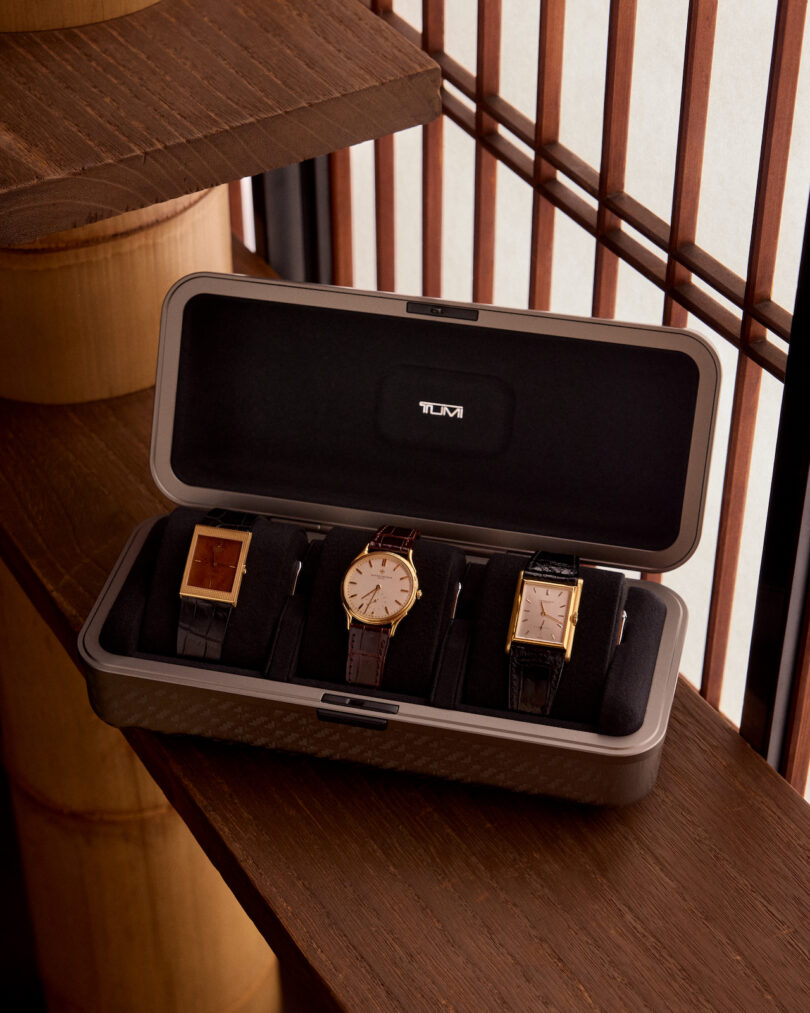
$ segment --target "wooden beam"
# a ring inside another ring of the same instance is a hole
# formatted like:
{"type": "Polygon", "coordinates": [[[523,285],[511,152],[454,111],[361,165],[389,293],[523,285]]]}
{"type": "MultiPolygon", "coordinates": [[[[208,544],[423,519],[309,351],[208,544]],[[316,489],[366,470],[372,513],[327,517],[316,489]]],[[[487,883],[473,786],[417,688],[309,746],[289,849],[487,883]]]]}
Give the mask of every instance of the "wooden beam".
{"type": "Polygon", "coordinates": [[[434,62],[361,4],[334,0],[163,0],[151,7],[109,22],[58,31],[0,34],[0,138],[0,246],[17,243],[302,160],[431,120],[439,113],[440,73],[434,62]]]}

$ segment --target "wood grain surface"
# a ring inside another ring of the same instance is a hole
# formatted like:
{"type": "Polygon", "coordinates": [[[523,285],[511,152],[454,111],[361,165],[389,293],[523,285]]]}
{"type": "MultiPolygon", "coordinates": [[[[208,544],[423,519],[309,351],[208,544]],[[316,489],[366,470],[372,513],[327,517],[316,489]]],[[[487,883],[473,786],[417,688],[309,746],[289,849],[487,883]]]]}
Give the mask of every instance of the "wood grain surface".
{"type": "MultiPolygon", "coordinates": [[[[282,962],[287,1005],[297,993],[299,1008],[363,1011],[594,1009],[804,1010],[810,1007],[810,808],[693,689],[679,685],[657,785],[647,799],[627,808],[601,810],[412,776],[140,731],[127,732],[130,742],[203,846],[282,962]]],[[[74,407],[45,407],[0,403],[0,551],[56,634],[69,646],[133,526],[165,506],[147,473],[151,393],[74,407]]]]}
{"type": "Polygon", "coordinates": [[[17,243],[345,147],[435,118],[439,113],[439,67],[356,0],[163,0],[155,5],[109,22],[49,32],[0,33],[0,246],[17,243]]]}

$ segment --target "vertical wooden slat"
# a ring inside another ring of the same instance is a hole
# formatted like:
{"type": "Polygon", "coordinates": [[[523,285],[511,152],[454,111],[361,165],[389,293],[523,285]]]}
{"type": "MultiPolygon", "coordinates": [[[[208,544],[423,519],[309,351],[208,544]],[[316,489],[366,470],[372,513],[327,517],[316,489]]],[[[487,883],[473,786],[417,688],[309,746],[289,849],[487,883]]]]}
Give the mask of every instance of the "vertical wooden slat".
{"type": "MultiPolygon", "coordinates": [[[[494,282],[495,225],[495,204],[497,159],[476,140],[473,269],[473,301],[492,303],[494,282]]],[[[481,138],[498,130],[496,122],[483,111],[482,101],[488,96],[497,94],[499,85],[501,9],[501,0],[479,0],[478,15],[476,92],[476,138],[481,138]]]]}
{"type": "Polygon", "coordinates": [[[395,219],[394,164],[394,139],[393,134],[377,139],[374,144],[376,233],[377,289],[387,291],[393,291],[395,287],[395,219]]]}
{"type": "Polygon", "coordinates": [[[541,6],[539,32],[537,102],[535,131],[534,188],[533,200],[529,308],[545,310],[550,308],[551,294],[554,230],[554,207],[539,191],[537,185],[556,179],[556,170],[541,156],[542,146],[558,141],[559,135],[564,33],[565,0],[544,0],[541,6]]]}
{"type": "MultiPolygon", "coordinates": [[[[442,225],[443,217],[442,184],[443,149],[443,115],[436,120],[424,126],[422,132],[422,290],[424,295],[439,298],[441,294],[442,225]]],[[[422,47],[428,54],[442,52],[444,45],[444,0],[423,0],[423,18],[422,47]]]]}
{"type": "MultiPolygon", "coordinates": [[[[395,208],[394,135],[388,135],[374,140],[375,194],[376,245],[376,259],[377,289],[385,291],[393,291],[395,287],[395,208]]],[[[393,9],[393,0],[372,0],[372,9],[378,16],[393,9]]]]}
{"type": "Polygon", "coordinates": [[[771,296],[796,94],[807,0],[781,0],[777,11],[750,245],[741,338],[742,344],[737,374],[712,593],[701,692],[714,706],[719,706],[741,540],[762,369],[745,356],[745,347],[765,337],[765,330],[749,313],[753,304],[771,296]]]}
{"type": "Polygon", "coordinates": [[[602,144],[599,187],[599,199],[592,313],[595,317],[612,317],[615,312],[616,293],[618,273],[618,256],[606,248],[600,240],[607,233],[619,227],[619,218],[607,209],[604,202],[607,197],[623,190],[628,136],[636,10],[636,0],[612,0],[610,9],[606,71],[602,144]]]}
{"type": "Polygon", "coordinates": [[[806,0],[780,0],[777,11],[754,211],[743,314],[742,343],[747,345],[764,337],[764,328],[750,316],[750,309],[754,304],[770,297],[772,289],[796,95],[802,48],[804,24],[807,4],[806,0]]]}
{"type": "MultiPolygon", "coordinates": [[[[674,259],[674,255],[681,245],[695,242],[708,108],[717,10],[717,0],[691,0],[689,8],[686,35],[672,206],[665,288],[663,323],[668,326],[685,327],[688,317],[687,309],[671,297],[673,287],[690,281],[691,273],[674,259]]],[[[713,637],[708,636],[705,663],[708,658],[713,637]]],[[[646,579],[660,579],[660,575],[645,575],[646,579]]]]}
{"type": "Polygon", "coordinates": [[[353,282],[352,231],[350,149],[343,149],[329,154],[330,197],[332,242],[332,283],[338,285],[351,286],[353,282]]]}
{"type": "Polygon", "coordinates": [[[740,352],[738,358],[719,526],[700,693],[715,707],[719,708],[731,621],[748,482],[753,445],[762,368],[740,352]]]}
{"type": "Polygon", "coordinates": [[[690,281],[691,273],[673,258],[680,245],[695,243],[710,86],[717,8],[717,0],[691,0],[688,13],[674,182],[663,319],[666,326],[686,327],[688,311],[671,297],[673,287],[690,281]]]}
{"type": "Polygon", "coordinates": [[[228,194],[231,230],[232,234],[241,242],[244,243],[244,221],[243,204],[241,188],[241,180],[237,180],[228,184],[228,194]]]}

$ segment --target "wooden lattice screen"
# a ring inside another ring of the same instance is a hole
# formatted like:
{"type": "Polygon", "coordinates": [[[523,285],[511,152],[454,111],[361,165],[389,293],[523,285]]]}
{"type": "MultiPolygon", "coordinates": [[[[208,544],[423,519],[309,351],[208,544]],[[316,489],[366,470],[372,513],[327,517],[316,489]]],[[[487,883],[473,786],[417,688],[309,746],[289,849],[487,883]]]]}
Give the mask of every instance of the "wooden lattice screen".
{"type": "MultiPolygon", "coordinates": [[[[499,161],[533,189],[529,307],[549,309],[555,213],[562,212],[593,237],[596,246],[592,315],[611,318],[615,311],[619,261],[625,262],[663,291],[663,324],[684,327],[691,312],[737,350],[737,366],[701,688],[702,694],[718,707],[727,650],[762,370],[783,381],[793,316],[771,299],[806,14],[806,0],[779,0],[776,13],[771,59],[746,277],[739,276],[697,244],[697,228],[718,0],[693,0],[689,2],[671,214],[667,222],[624,189],[636,20],[636,0],[613,0],[610,4],[600,166],[594,167],[559,141],[565,0],[542,0],[540,12],[536,114],[534,122],[499,95],[501,47],[501,0],[479,0],[477,7],[477,66],[474,75],[444,51],[444,0],[423,0],[421,34],[394,11],[392,0],[374,0],[368,5],[402,34],[428,52],[441,68],[443,117],[422,129],[422,294],[441,297],[443,121],[446,116],[475,140],[473,301],[492,302],[494,281],[496,168],[499,161]],[[640,243],[625,226],[645,237],[651,247],[640,243]],[[510,138],[515,137],[533,152],[532,158],[510,138]],[[595,206],[582,199],[577,188],[594,198],[595,206]]],[[[394,137],[383,137],[374,143],[377,285],[384,290],[394,289],[394,137]]],[[[331,154],[333,281],[338,284],[352,284],[352,231],[349,151],[331,154]]],[[[791,752],[804,758],[786,773],[797,788],[805,787],[810,748],[791,752]]],[[[810,722],[793,722],[793,737],[810,743],[810,722]]]]}

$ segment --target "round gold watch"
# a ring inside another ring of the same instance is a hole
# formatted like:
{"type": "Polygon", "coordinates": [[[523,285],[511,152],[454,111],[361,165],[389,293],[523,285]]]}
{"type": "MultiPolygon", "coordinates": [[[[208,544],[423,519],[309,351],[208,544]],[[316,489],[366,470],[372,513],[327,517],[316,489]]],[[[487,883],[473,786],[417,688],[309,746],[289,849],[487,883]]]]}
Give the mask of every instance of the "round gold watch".
{"type": "Polygon", "coordinates": [[[413,544],[419,535],[419,531],[383,525],[360,554],[349,565],[341,585],[341,599],[346,614],[349,637],[346,681],[376,687],[381,684],[389,640],[421,594],[412,557],[413,544]]]}

